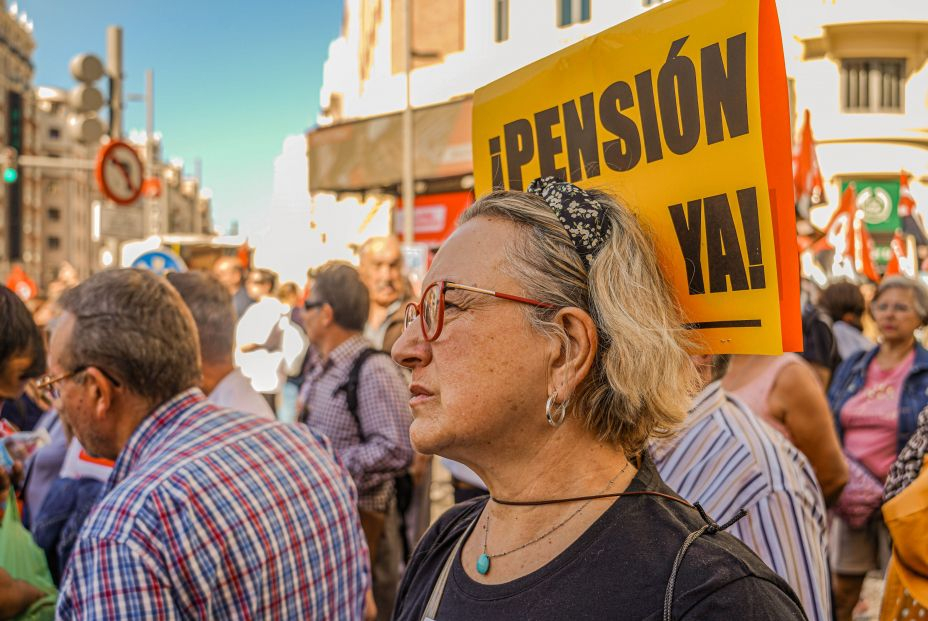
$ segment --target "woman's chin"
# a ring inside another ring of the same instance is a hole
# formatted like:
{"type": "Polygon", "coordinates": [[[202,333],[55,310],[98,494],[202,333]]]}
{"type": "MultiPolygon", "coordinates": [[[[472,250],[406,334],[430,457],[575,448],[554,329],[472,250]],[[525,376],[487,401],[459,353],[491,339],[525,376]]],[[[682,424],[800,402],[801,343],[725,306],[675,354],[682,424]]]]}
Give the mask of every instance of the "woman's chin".
{"type": "Polygon", "coordinates": [[[413,421],[409,431],[411,444],[417,452],[425,454],[439,454],[443,448],[447,447],[451,439],[450,434],[443,433],[441,427],[433,420],[418,418],[413,421]]]}

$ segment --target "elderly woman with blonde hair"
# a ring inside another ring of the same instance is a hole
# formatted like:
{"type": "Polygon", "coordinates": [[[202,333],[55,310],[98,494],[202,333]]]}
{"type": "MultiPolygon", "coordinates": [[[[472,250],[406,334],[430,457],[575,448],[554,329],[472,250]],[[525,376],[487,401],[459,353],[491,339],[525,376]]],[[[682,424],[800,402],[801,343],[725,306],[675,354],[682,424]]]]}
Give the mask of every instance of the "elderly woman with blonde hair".
{"type": "Polygon", "coordinates": [[[421,452],[441,455],[468,465],[488,484],[489,496],[458,505],[444,514],[422,539],[407,568],[394,613],[398,620],[621,618],[802,619],[802,609],[791,589],[744,546],[702,512],[679,498],[663,483],[644,448],[649,438],[666,434],[683,419],[696,380],[687,348],[691,345],[672,291],[658,268],[655,247],[634,215],[606,194],[547,178],[534,181],[527,192],[495,192],[477,201],[462,217],[460,227],[437,255],[425,279],[421,301],[407,307],[405,331],[392,350],[395,361],[411,370],[412,443],[421,452]]]}

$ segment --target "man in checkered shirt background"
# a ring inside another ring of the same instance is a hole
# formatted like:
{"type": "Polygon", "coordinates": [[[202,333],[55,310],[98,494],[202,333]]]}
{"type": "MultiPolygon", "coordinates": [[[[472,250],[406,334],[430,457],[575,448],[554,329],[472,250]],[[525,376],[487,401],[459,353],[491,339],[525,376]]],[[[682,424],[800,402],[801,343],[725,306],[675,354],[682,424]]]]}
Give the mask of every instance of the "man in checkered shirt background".
{"type": "Polygon", "coordinates": [[[61,297],[63,316],[52,337],[49,351],[50,385],[56,394],[61,416],[89,453],[117,461],[101,498],[82,529],[62,585],[57,614],[59,619],[361,619],[370,578],[367,549],[356,511],[356,491],[349,474],[334,455],[330,443],[301,425],[289,425],[213,406],[195,386],[200,376],[197,334],[192,318],[176,291],[163,278],[136,269],[100,272],[61,297]]]}
{"type": "Polygon", "coordinates": [[[304,309],[303,321],[306,332],[319,357],[307,371],[299,400],[300,418],[311,429],[328,437],[358,487],[361,518],[372,554],[373,590],[378,619],[389,619],[392,614],[402,558],[400,524],[395,495],[394,479],[409,468],[413,454],[408,432],[411,421],[408,385],[399,368],[385,353],[370,353],[372,346],[362,335],[369,313],[369,294],[357,271],[346,263],[329,263],[318,271],[304,309]],[[358,370],[356,387],[349,389],[353,368],[358,370]],[[351,393],[357,398],[354,414],[348,402],[351,393]],[[361,356],[366,356],[359,367],[355,366],[361,356]]]}

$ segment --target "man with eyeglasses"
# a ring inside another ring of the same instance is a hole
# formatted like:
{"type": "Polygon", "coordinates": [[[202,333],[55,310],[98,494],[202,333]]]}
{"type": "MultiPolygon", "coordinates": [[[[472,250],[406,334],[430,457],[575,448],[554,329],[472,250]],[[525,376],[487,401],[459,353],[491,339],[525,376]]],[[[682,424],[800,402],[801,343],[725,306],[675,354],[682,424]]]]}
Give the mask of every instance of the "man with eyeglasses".
{"type": "Polygon", "coordinates": [[[51,378],[45,385],[57,389],[59,411],[89,454],[117,462],[99,501],[84,524],[62,584],[57,613],[58,619],[149,618],[306,618],[359,619],[370,577],[363,535],[355,510],[356,494],[348,473],[336,460],[328,442],[304,428],[218,407],[208,402],[197,386],[201,376],[196,325],[177,292],[163,279],[146,271],[126,269],[98,273],[60,298],[63,315],[51,338],[49,358],[51,378]]]}
{"type": "Polygon", "coordinates": [[[372,556],[374,593],[379,619],[389,619],[393,609],[402,547],[399,530],[399,517],[396,505],[394,479],[409,467],[413,453],[408,434],[411,421],[406,383],[399,369],[387,355],[371,354],[374,348],[361,334],[368,316],[369,294],[357,271],[347,263],[330,263],[319,269],[304,308],[304,326],[318,358],[307,374],[301,392],[302,411],[299,419],[314,430],[330,438],[337,453],[350,472],[359,492],[358,506],[372,556]]]}

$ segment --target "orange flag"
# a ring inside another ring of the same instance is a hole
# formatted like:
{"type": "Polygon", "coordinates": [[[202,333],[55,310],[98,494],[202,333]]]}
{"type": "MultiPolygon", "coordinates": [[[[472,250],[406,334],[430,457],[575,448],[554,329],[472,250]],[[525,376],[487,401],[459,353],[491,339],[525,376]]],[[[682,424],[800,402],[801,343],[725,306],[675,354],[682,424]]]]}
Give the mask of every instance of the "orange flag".
{"type": "Polygon", "coordinates": [[[794,194],[797,212],[803,219],[808,219],[809,207],[824,203],[824,185],[815,150],[815,145],[810,122],[810,113],[808,109],[804,111],[804,118],[799,141],[794,147],[793,160],[794,194]]]}

